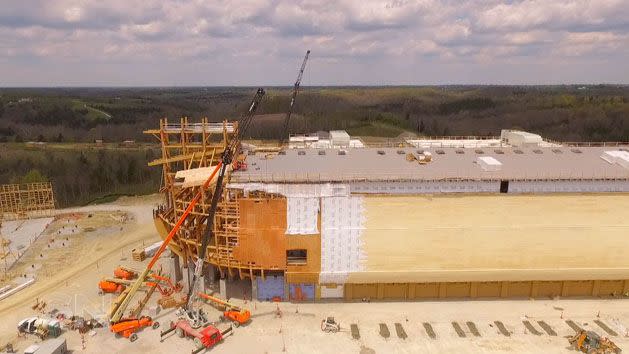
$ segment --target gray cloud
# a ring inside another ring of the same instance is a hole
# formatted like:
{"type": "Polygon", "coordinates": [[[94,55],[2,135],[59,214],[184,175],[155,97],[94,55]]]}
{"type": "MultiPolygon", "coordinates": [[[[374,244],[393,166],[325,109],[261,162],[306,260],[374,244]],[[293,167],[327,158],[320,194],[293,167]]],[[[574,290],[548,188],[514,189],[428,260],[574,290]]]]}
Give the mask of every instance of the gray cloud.
{"type": "Polygon", "coordinates": [[[518,1],[478,0],[270,0],[215,0],[146,0],[138,3],[125,0],[24,0],[3,4],[0,11],[0,85],[225,85],[290,84],[305,50],[312,49],[312,59],[303,84],[398,84],[487,83],[629,82],[629,7],[624,0],[524,0],[518,1]]]}

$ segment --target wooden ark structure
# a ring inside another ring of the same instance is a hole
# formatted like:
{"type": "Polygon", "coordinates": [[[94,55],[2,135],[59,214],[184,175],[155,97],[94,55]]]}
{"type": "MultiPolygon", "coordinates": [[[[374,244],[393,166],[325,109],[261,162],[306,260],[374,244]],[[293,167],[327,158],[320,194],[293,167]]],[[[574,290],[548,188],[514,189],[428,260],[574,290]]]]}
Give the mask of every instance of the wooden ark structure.
{"type": "MultiPolygon", "coordinates": [[[[581,296],[621,295],[629,292],[629,221],[625,215],[629,207],[629,165],[605,156],[624,156],[627,146],[564,146],[557,145],[516,147],[505,145],[498,148],[440,147],[421,149],[409,145],[390,148],[295,148],[272,153],[252,147],[238,155],[247,167],[229,173],[214,223],[214,236],[207,249],[208,270],[223,278],[251,279],[252,296],[261,299],[315,300],[328,298],[361,299],[390,299],[581,296]],[[492,166],[484,166],[482,157],[491,157],[492,166]],[[429,160],[416,158],[429,152],[433,155],[429,160]]],[[[146,131],[160,140],[163,156],[150,164],[162,166],[164,203],[155,213],[156,228],[164,238],[219,160],[221,154],[238,129],[238,123],[189,122],[185,118],[175,124],[162,120],[159,129],[146,131]]],[[[174,239],[171,249],[184,260],[194,260],[198,253],[211,197],[208,190],[174,239]]]]}
{"type": "Polygon", "coordinates": [[[10,184],[0,185],[0,212],[5,220],[10,220],[50,216],[55,211],[55,201],[52,183],[48,182],[42,182],[40,183],[10,184]]]}

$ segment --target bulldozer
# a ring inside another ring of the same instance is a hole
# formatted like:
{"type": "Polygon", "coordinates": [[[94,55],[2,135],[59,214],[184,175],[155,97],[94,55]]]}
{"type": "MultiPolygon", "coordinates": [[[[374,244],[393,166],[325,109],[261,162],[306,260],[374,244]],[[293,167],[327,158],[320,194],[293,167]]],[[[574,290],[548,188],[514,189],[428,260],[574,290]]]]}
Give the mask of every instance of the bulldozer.
{"type": "Polygon", "coordinates": [[[579,351],[590,354],[617,354],[621,353],[621,349],[614,343],[606,337],[600,337],[596,332],[581,330],[574,335],[573,337],[569,338],[569,342],[572,348],[579,351]]]}

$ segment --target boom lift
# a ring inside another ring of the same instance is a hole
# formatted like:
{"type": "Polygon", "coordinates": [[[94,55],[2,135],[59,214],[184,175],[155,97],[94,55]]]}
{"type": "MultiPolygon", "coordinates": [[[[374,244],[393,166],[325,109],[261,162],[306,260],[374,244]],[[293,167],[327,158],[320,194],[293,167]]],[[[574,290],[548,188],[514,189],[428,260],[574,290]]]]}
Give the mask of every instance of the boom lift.
{"type": "Polygon", "coordinates": [[[282,135],[280,136],[279,143],[280,149],[282,146],[285,138],[288,136],[289,124],[292,113],[293,108],[300,86],[303,75],[308,58],[309,58],[310,50],[307,51],[299,71],[297,79],[294,85],[290,103],[289,108],[286,114],[283,131],[282,135]]]}
{"type": "Polygon", "coordinates": [[[218,176],[210,210],[208,214],[208,222],[206,230],[199,253],[193,280],[193,285],[188,295],[188,299],[187,308],[192,303],[190,295],[198,292],[191,290],[198,288],[198,279],[201,275],[201,271],[211,233],[215,211],[222,191],[222,184],[227,165],[230,164],[238,146],[243,132],[246,131],[265,93],[264,89],[260,88],[257,91],[247,111],[240,121],[238,133],[237,137],[231,140],[228,146],[223,153],[222,159],[215,167],[208,179],[206,180],[176,223],[152,258],[147,266],[131,286],[123,294],[119,300],[115,302],[110,311],[109,318],[112,325],[120,322],[133,297],[146,280],[155,264],[180,228],[183,223],[199,201],[204,192],[208,189],[217,174],[218,176]]]}
{"type": "Polygon", "coordinates": [[[224,309],[223,313],[220,317],[221,320],[228,320],[232,322],[236,328],[240,326],[240,325],[245,324],[250,320],[251,314],[249,310],[239,307],[219,298],[203,293],[197,294],[202,298],[211,302],[220,308],[224,309]]]}

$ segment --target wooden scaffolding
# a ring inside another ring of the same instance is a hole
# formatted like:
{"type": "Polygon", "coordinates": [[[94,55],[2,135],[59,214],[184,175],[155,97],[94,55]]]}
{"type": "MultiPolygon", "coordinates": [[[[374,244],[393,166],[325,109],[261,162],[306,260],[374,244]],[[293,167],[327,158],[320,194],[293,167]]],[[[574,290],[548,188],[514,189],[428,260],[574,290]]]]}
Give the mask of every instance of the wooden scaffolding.
{"type": "Polygon", "coordinates": [[[55,200],[51,182],[43,182],[41,183],[15,184],[10,184],[0,185],[0,212],[6,220],[22,219],[48,216],[52,215],[55,209],[55,200]]]}
{"type": "MultiPolygon", "coordinates": [[[[209,122],[206,118],[199,123],[191,123],[184,117],[177,123],[171,123],[161,118],[159,129],[148,130],[143,133],[153,135],[160,143],[162,156],[154,161],[149,162],[149,166],[162,166],[162,184],[160,190],[166,201],[154,212],[154,217],[164,223],[169,232],[188,206],[190,202],[199,190],[200,186],[185,187],[175,178],[178,171],[216,166],[229,142],[238,132],[238,123],[225,121],[218,123],[209,122]]],[[[233,251],[238,244],[238,233],[240,218],[238,199],[243,193],[224,189],[223,195],[216,212],[213,225],[214,237],[210,240],[205,261],[217,267],[222,274],[228,273],[234,275],[237,271],[240,277],[253,276],[254,271],[262,273],[262,269],[251,264],[243,264],[234,258],[233,251]]],[[[173,239],[173,244],[171,249],[187,260],[194,261],[199,251],[206,224],[214,187],[212,185],[202,196],[173,239]]],[[[224,181],[229,181],[229,174],[224,181]]]]}

